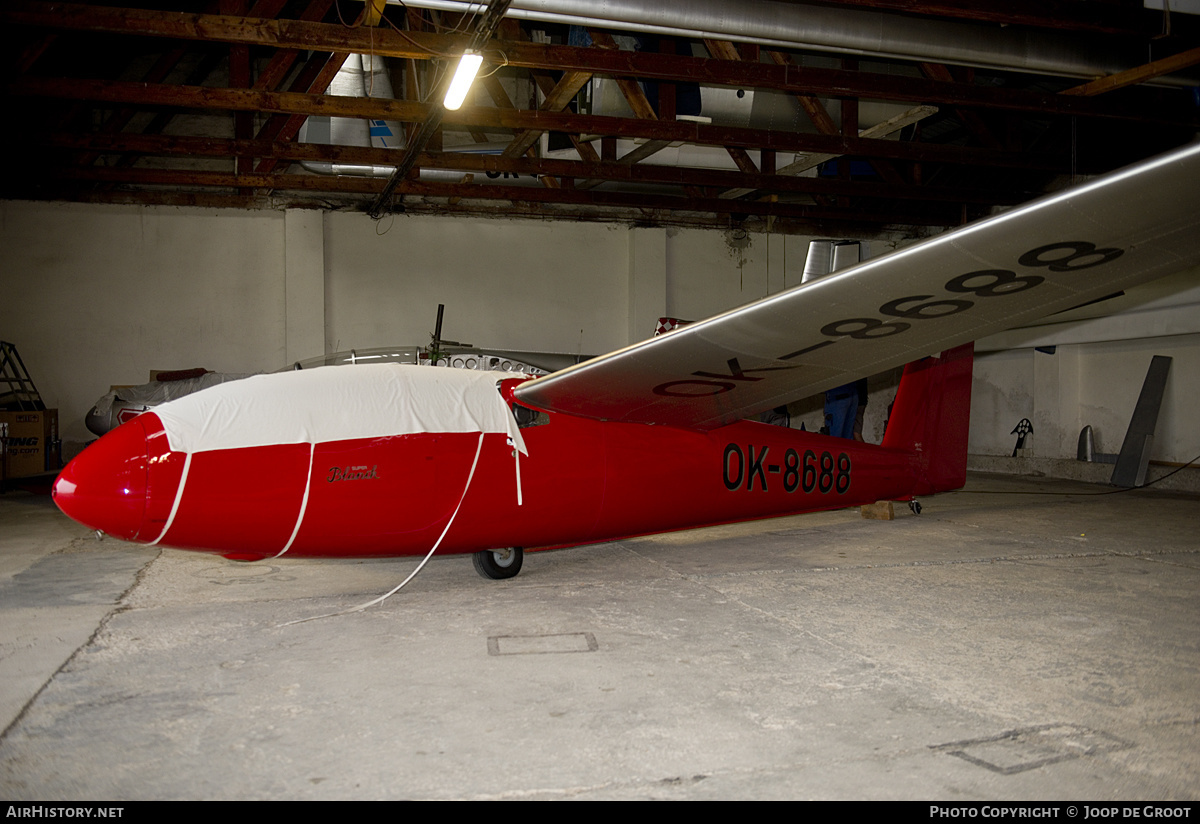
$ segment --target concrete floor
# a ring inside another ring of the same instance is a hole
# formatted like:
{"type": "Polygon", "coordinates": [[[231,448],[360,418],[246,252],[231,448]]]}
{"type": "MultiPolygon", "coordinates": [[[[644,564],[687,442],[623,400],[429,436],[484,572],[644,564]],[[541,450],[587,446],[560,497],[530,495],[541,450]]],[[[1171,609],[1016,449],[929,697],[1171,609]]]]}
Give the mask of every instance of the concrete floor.
{"type": "Polygon", "coordinates": [[[393,587],[416,565],[412,560],[233,563],[209,556],[99,541],[57,513],[47,498],[15,491],[0,497],[0,798],[17,799],[642,799],[756,798],[1196,800],[1200,792],[1200,496],[1151,490],[1089,498],[1107,488],[1079,483],[972,474],[966,491],[928,499],[920,518],[899,507],[894,522],[861,520],[856,510],[786,518],[527,556],[522,575],[509,582],[485,582],[464,556],[436,559],[399,595],[365,612],[281,627],[282,623],[359,604],[393,587]]]}

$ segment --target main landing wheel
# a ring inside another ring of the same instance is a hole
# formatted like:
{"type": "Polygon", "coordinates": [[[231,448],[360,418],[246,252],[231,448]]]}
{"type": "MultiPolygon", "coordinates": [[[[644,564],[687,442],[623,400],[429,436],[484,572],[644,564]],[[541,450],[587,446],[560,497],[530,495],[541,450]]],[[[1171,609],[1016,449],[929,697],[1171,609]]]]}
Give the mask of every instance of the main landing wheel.
{"type": "Polygon", "coordinates": [[[476,571],[485,578],[498,580],[511,578],[517,575],[521,569],[523,561],[523,548],[515,547],[510,549],[482,551],[473,554],[473,564],[476,571]]]}

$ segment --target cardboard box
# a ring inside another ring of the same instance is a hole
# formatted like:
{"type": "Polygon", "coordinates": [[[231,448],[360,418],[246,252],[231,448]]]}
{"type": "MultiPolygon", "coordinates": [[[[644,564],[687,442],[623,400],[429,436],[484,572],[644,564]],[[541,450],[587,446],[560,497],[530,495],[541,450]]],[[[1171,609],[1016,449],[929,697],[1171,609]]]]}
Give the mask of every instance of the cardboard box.
{"type": "Polygon", "coordinates": [[[7,430],[2,446],[3,476],[9,478],[25,477],[59,471],[60,451],[57,408],[40,411],[0,411],[0,431],[7,430]]]}

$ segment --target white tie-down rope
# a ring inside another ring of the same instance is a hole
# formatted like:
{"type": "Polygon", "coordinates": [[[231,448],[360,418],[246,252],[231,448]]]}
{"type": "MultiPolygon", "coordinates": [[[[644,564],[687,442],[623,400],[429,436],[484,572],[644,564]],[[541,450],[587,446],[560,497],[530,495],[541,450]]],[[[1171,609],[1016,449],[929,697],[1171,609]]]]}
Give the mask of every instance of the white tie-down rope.
{"type": "Polygon", "coordinates": [[[476,451],[465,486],[459,501],[441,534],[429,552],[417,567],[404,581],[387,593],[373,600],[358,606],[335,612],[291,621],[276,626],[283,627],[328,617],[332,617],[362,611],[371,606],[381,603],[396,593],[412,580],[422,569],[440,545],[455,519],[461,507],[472,481],[484,439],[484,433],[480,432],[476,451]]]}
{"type": "Polygon", "coordinates": [[[523,501],[519,458],[520,452],[510,437],[508,440],[509,445],[513,446],[513,452],[515,468],[515,478],[517,498],[517,506],[523,506],[523,501]]]}
{"type": "Polygon", "coordinates": [[[185,486],[188,478],[192,456],[190,452],[186,454],[181,476],[172,505],[171,509],[162,530],[155,540],[149,543],[150,546],[158,545],[163,539],[173,524],[176,515],[180,506],[185,486]]]}
{"type": "Polygon", "coordinates": [[[310,453],[305,487],[298,515],[292,532],[286,544],[273,559],[283,556],[293,544],[299,532],[305,517],[310,496],[316,443],[310,444],[310,453]]]}

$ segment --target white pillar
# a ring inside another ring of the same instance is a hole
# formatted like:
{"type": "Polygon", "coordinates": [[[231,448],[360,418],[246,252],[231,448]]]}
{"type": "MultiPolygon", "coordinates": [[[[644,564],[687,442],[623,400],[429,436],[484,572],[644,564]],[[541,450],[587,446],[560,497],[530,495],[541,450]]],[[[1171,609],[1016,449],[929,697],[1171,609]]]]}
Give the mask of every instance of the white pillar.
{"type": "Polygon", "coordinates": [[[666,314],[667,258],[667,240],[665,230],[656,228],[630,228],[629,232],[628,283],[628,343],[634,343],[652,337],[658,319],[666,314]]]}
{"type": "Polygon", "coordinates": [[[325,354],[325,329],[324,224],[322,211],[293,209],[285,211],[284,242],[285,291],[285,354],[287,364],[325,354]]]}

